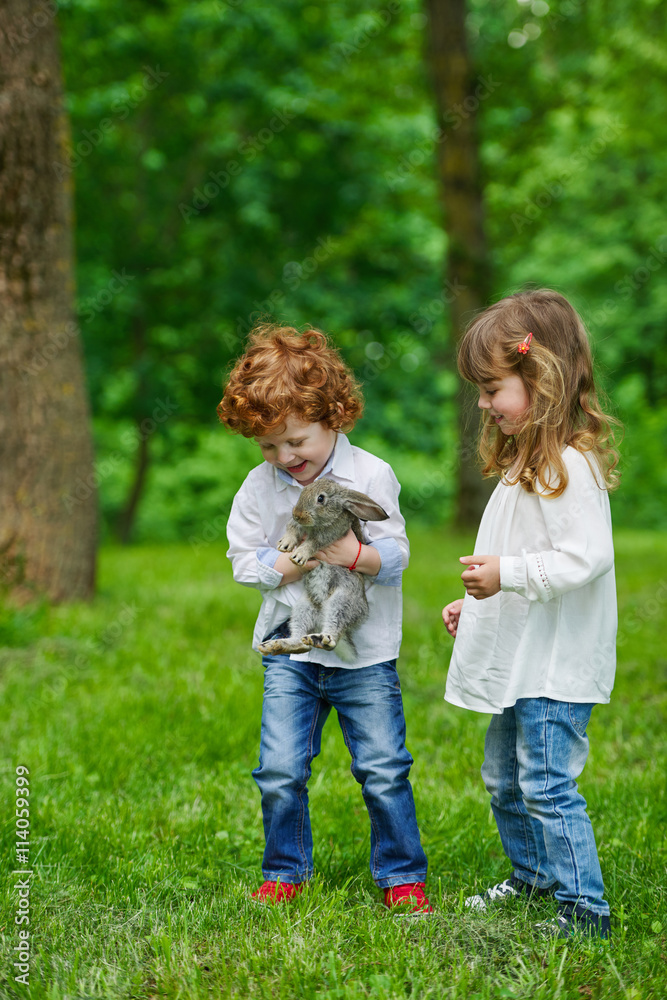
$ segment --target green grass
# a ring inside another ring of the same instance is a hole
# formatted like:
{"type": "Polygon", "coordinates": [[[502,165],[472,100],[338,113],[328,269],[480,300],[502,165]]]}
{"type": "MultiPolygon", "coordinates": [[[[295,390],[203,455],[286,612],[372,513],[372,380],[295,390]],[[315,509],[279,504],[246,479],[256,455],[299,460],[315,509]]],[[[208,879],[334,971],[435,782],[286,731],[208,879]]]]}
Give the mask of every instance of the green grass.
{"type": "Polygon", "coordinates": [[[368,870],[369,823],[335,719],[329,721],[310,787],[317,875],[309,891],[288,908],[260,907],[248,898],[261,879],[262,831],[258,793],[250,774],[257,758],[262,682],[261,661],[248,647],[258,594],[233,584],[221,539],[196,553],[184,546],[103,550],[99,594],[93,604],[2,611],[0,662],[3,788],[0,996],[42,998],[357,998],[663,998],[667,995],[665,885],[665,694],[667,578],[667,538],[654,533],[618,533],[617,553],[621,630],[617,682],[611,705],[596,707],[590,728],[591,754],[579,786],[589,802],[616,932],[612,950],[542,941],[532,925],[550,910],[514,907],[500,914],[472,915],[462,910],[463,895],[509,874],[479,773],[487,717],[457,709],[442,701],[451,644],[440,622],[440,608],[461,593],[456,557],[470,550],[471,539],[414,529],[413,560],[405,578],[404,646],[400,662],[418,815],[430,866],[428,892],[437,909],[430,920],[399,920],[384,911],[368,870]],[[30,901],[32,963],[29,988],[14,982],[15,913],[14,784],[18,764],[30,769],[32,887],[30,901]]]}

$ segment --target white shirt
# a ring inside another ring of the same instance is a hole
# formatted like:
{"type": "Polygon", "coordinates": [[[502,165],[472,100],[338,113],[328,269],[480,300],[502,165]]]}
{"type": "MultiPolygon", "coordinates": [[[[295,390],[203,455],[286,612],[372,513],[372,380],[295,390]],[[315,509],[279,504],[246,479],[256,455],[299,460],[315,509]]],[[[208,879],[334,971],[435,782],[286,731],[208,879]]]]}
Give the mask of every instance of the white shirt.
{"type": "Polygon", "coordinates": [[[562,452],[570,481],[558,499],[529,494],[518,485],[509,486],[501,481],[491,496],[481,522],[474,553],[500,555],[501,593],[479,601],[466,594],[460,619],[448,675],[445,698],[453,704],[481,712],[500,713],[519,699],[542,697],[580,703],[608,703],[615,673],[617,618],[613,544],[608,492],[600,487],[584,455],[569,446],[562,452]]]}
{"type": "MultiPolygon", "coordinates": [[[[402,603],[401,587],[402,573],[409,561],[409,547],[398,503],[400,486],[392,469],[386,462],[351,444],[343,433],[338,433],[332,457],[321,475],[366,494],[383,507],[390,517],[386,520],[365,522],[362,526],[365,543],[375,546],[383,563],[376,577],[364,576],[370,617],[352,634],[359,658],[352,664],[342,662],[334,651],[315,649],[303,654],[292,654],[292,659],[320,663],[326,666],[354,669],[394,659],[398,656],[401,641],[402,603]]],[[[273,565],[279,554],[276,548],[302,488],[290,475],[264,461],[250,472],[234,499],[227,527],[229,546],[227,554],[232,563],[234,579],[238,582],[257,589],[262,593],[262,603],[255,627],[252,644],[254,649],[277,626],[290,617],[292,608],[303,592],[302,580],[281,586],[282,575],[273,565]]]]}

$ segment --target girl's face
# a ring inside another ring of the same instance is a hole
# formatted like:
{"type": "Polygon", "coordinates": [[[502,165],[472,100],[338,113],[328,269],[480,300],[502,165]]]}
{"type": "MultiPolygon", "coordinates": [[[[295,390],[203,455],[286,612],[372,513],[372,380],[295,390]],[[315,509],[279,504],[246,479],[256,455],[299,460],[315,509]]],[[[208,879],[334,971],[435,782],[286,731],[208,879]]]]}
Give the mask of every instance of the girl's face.
{"type": "Polygon", "coordinates": [[[289,416],[285,421],[282,432],[256,438],[265,460],[270,464],[285,470],[301,485],[307,485],[315,480],[325,466],[334,447],[337,432],[320,422],[304,422],[294,416],[289,416]]]}
{"type": "Polygon", "coordinates": [[[478,405],[482,410],[487,410],[503,434],[508,436],[516,433],[521,429],[523,416],[529,405],[530,401],[527,389],[521,378],[517,374],[508,376],[479,384],[479,398],[478,405]]]}

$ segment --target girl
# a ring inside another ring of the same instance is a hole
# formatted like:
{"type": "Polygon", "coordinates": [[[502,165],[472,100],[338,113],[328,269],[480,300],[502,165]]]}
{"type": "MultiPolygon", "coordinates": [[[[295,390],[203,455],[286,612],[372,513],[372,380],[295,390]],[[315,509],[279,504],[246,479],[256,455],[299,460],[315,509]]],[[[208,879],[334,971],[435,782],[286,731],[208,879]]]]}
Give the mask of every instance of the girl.
{"type": "Polygon", "coordinates": [[[444,607],[442,614],[447,631],[456,638],[444,697],[453,704],[492,715],[486,738],[482,772],[505,851],[513,867],[510,878],[465,902],[478,910],[507,898],[555,895],[559,916],[546,930],[564,938],[578,931],[610,937],[609,913],[591,823],[576,783],[588,754],[587,726],[594,703],[608,703],[614,679],[617,620],[612,535],[608,491],[618,483],[611,425],[617,422],[601,411],[594,383],[591,352],[582,320],[563,296],[549,289],[510,295],[475,318],[462,339],[458,360],[461,376],[477,385],[484,417],[480,448],[485,474],[501,477],[483,515],[473,555],[459,560],[467,567],[461,577],[468,596],[444,607]]]}

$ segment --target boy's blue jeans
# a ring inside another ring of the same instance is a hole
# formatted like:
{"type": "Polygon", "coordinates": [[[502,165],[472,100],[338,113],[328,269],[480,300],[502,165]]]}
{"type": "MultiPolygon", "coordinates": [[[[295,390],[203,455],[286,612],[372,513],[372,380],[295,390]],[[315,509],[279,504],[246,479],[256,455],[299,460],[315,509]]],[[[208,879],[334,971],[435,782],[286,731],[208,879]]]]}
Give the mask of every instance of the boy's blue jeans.
{"type": "Polygon", "coordinates": [[[344,739],[352,758],[351,771],[360,784],[371,822],[371,873],[378,887],[425,881],[428,862],[421,846],[412,791],[408,776],[413,760],[405,746],[405,723],[400,687],[395,660],[357,669],[332,668],[279,655],[263,657],[265,677],[259,766],[252,772],[261,792],[266,845],[262,868],[264,879],[298,883],[310,878],[313,872],[312,843],[307,787],[313,758],[320,753],[322,729],[332,707],[336,709],[344,739]]]}
{"type": "Polygon", "coordinates": [[[582,772],[590,748],[586,732],[593,705],[561,702],[546,698],[518,699],[515,705],[492,717],[486,736],[482,776],[492,798],[491,802],[504,850],[514,867],[514,876],[540,889],[556,885],[555,898],[562,907],[609,915],[609,906],[603,897],[604,889],[592,826],[586,810],[586,802],[577,789],[576,779],[582,772]]]}

